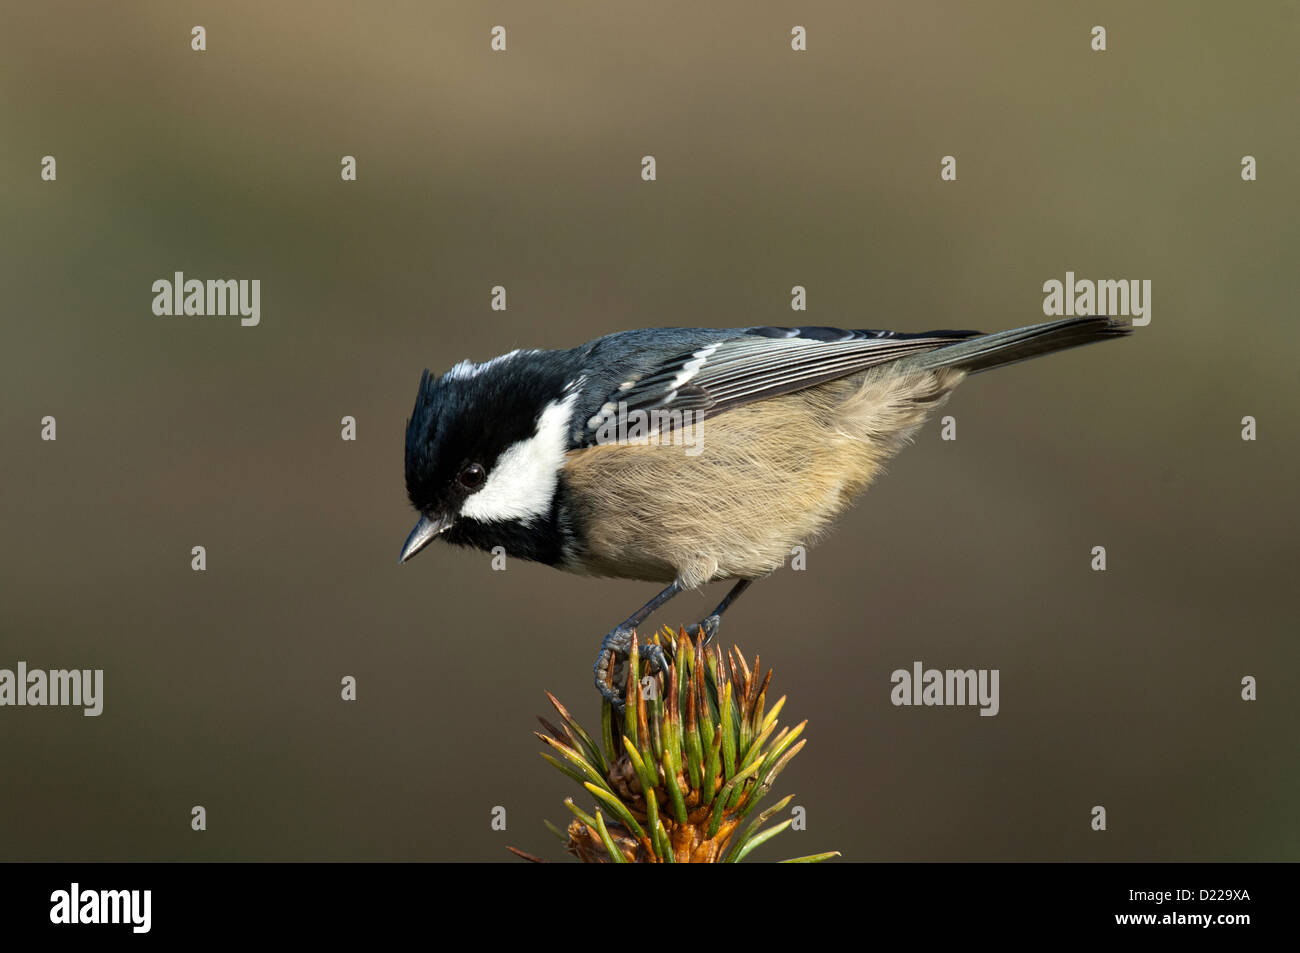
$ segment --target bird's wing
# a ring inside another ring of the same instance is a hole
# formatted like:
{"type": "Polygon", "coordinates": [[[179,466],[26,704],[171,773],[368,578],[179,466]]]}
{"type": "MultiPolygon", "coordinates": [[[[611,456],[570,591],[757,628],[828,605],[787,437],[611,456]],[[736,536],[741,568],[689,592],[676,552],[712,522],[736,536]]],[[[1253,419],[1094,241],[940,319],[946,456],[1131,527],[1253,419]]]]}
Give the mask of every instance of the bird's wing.
{"type": "MultiPolygon", "coordinates": [[[[910,334],[888,331],[848,330],[820,327],[783,328],[763,327],[746,329],[665,359],[642,374],[619,384],[585,426],[589,441],[615,417],[635,412],[692,411],[698,420],[747,403],[792,392],[863,371],[867,368],[978,335],[976,331],[938,331],[910,334]]],[[[668,413],[660,417],[670,422],[668,413]]]]}

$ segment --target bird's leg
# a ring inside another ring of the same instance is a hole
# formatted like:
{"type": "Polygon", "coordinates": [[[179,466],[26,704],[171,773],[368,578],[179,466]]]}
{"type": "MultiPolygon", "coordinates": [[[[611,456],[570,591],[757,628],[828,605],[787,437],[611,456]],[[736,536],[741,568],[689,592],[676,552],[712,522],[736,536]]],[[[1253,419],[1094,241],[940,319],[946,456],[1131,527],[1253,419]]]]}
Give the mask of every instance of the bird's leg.
{"type": "MultiPolygon", "coordinates": [[[[604,698],[621,711],[625,704],[625,693],[615,686],[615,655],[620,654],[627,656],[630,651],[632,636],[638,626],[656,610],[682,591],[677,582],[673,582],[604,637],[594,668],[596,686],[604,698]]],[[[661,646],[652,643],[638,644],[639,655],[646,658],[662,672],[667,673],[667,661],[661,646]]],[[[628,678],[635,677],[635,673],[628,672],[628,678]]]]}
{"type": "Polygon", "coordinates": [[[714,638],[720,625],[720,617],[734,601],[752,585],[753,579],[742,579],[736,583],[711,614],[700,622],[687,628],[687,635],[693,640],[702,632],[705,637],[706,646],[714,638]]]}

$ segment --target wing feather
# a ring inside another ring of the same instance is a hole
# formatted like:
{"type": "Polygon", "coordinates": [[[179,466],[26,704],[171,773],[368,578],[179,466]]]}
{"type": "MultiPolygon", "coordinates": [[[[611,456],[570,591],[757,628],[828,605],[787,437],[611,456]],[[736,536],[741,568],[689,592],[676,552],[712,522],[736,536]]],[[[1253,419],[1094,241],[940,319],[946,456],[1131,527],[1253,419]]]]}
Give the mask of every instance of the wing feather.
{"type": "Polygon", "coordinates": [[[852,331],[830,328],[752,328],[666,359],[635,380],[622,383],[588,423],[588,437],[606,425],[610,416],[618,413],[691,410],[707,417],[747,403],[793,392],[860,372],[869,368],[977,335],[975,331],[937,331],[913,334],[884,331],[852,331]]]}

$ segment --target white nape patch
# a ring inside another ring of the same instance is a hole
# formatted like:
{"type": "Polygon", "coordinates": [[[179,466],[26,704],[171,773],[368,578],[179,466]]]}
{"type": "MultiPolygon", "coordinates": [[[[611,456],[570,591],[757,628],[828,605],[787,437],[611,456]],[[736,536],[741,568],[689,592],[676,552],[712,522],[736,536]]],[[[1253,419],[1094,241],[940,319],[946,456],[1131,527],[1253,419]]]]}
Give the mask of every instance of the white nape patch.
{"type": "Polygon", "coordinates": [[[516,349],[516,350],[503,354],[481,363],[476,363],[466,360],[458,363],[445,373],[444,380],[460,380],[472,378],[481,374],[502,362],[509,360],[522,354],[529,354],[538,353],[534,350],[526,350],[516,349]]]}
{"type": "Polygon", "coordinates": [[[674,391],[679,389],[697,374],[704,365],[709,357],[717,350],[718,345],[714,344],[693,353],[692,359],[686,362],[668,389],[674,391]]]}
{"type": "Polygon", "coordinates": [[[579,395],[576,389],[563,398],[548,404],[539,417],[534,435],[516,443],[504,451],[493,466],[482,489],[468,497],[459,511],[462,516],[485,522],[504,521],[517,519],[529,522],[549,511],[565,457],[570,419],[574,403],[579,395]]]}

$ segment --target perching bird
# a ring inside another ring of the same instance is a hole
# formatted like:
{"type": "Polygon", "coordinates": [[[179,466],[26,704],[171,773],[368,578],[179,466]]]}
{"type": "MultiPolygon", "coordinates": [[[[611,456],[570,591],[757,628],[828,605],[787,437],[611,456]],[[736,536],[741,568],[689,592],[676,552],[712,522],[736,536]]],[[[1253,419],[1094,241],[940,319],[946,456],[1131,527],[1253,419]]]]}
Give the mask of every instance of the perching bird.
{"type": "MultiPolygon", "coordinates": [[[[409,499],[421,515],[400,552],[404,563],[436,538],[548,564],[574,573],[662,582],[668,587],[605,636],[595,665],[597,687],[612,703],[621,704],[622,688],[614,683],[616,654],[626,656],[635,627],[680,591],[723,579],[738,581],[714,612],[691,630],[713,637],[723,612],[752,582],[779,568],[794,546],[812,544],[967,375],[1130,332],[1127,320],[1083,316],[988,334],[971,331],[895,332],[823,328],[647,329],[611,334],[569,350],[517,350],[480,364],[462,362],[438,378],[425,370],[405,437],[405,475],[409,499]]],[[[661,669],[666,664],[661,649],[652,644],[643,650],[661,669]]]]}

